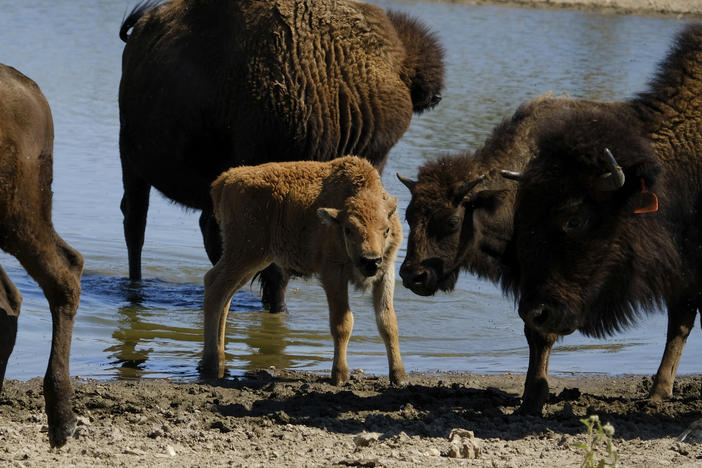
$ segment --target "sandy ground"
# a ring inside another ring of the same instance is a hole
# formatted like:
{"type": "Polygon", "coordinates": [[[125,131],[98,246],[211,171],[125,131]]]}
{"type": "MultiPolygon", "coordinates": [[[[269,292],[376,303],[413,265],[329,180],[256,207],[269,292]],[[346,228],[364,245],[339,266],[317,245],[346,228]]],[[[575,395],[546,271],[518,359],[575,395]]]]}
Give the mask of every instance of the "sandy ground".
{"type": "Polygon", "coordinates": [[[165,380],[149,380],[106,382],[77,380],[74,406],[80,420],[75,437],[60,449],[49,449],[40,378],[25,382],[7,381],[0,402],[0,466],[54,466],[248,466],[303,467],[307,466],[400,467],[465,466],[502,467],[579,466],[586,453],[575,445],[586,440],[586,429],[579,419],[594,414],[615,428],[614,445],[618,452],[620,467],[702,466],[702,445],[679,442],[674,439],[693,421],[702,416],[700,393],[702,377],[684,377],[676,383],[674,400],[653,404],[645,399],[651,380],[647,377],[592,377],[553,379],[552,394],[543,418],[513,414],[518,407],[523,375],[412,374],[406,387],[391,387],[387,378],[354,373],[348,385],[335,388],[324,375],[267,370],[252,375],[219,381],[181,383],[165,380]]]}

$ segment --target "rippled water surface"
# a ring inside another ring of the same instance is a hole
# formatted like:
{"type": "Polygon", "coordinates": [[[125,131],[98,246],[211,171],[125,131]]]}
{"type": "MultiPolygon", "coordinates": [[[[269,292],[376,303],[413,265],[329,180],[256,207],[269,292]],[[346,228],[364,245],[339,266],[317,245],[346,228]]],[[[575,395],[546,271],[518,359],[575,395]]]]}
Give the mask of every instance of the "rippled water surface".
{"type": "MultiPolygon", "coordinates": [[[[153,191],[143,258],[145,282],[139,288],[129,285],[119,203],[122,192],[119,160],[117,94],[122,46],[117,34],[124,14],[135,4],[133,0],[54,1],[46,0],[0,1],[0,62],[14,66],[38,82],[51,104],[55,122],[54,220],[59,233],[85,256],[86,267],[71,356],[71,375],[101,378],[147,376],[195,378],[202,338],[202,277],[209,267],[197,227],[197,214],[184,211],[153,191]]],[[[643,90],[658,61],[665,55],[673,35],[685,24],[682,20],[628,16],[606,16],[581,12],[535,10],[406,1],[376,3],[416,15],[437,32],[446,49],[447,83],[443,101],[435,110],[414,118],[408,132],[390,154],[383,179],[389,191],[400,196],[401,215],[408,202],[408,191],[393,177],[397,170],[411,177],[425,160],[451,152],[477,148],[501,118],[509,116],[520,102],[548,91],[597,100],[621,100],[643,90]]],[[[395,295],[401,336],[400,343],[406,369],[419,371],[454,370],[486,373],[525,372],[529,353],[513,303],[493,285],[464,274],[453,294],[426,298],[413,295],[398,283],[395,295]]],[[[234,299],[227,330],[228,365],[233,374],[264,367],[322,370],[331,368],[332,347],[324,294],[315,281],[294,280],[289,287],[289,315],[272,315],[261,311],[257,288],[240,291],[234,299]]],[[[637,327],[605,341],[571,335],[558,344],[552,355],[551,373],[655,373],[663,349],[666,322],[663,314],[643,318],[637,327]]],[[[18,338],[6,377],[24,379],[44,374],[50,345],[51,319],[43,294],[12,257],[2,254],[0,261],[24,295],[18,338]]],[[[388,371],[384,348],[376,329],[368,294],[353,293],[351,305],[356,321],[349,349],[349,366],[384,376],[388,371]]],[[[680,368],[681,374],[701,371],[694,357],[702,346],[702,337],[697,329],[690,338],[680,368]]],[[[396,268],[405,256],[401,249],[396,268]]]]}

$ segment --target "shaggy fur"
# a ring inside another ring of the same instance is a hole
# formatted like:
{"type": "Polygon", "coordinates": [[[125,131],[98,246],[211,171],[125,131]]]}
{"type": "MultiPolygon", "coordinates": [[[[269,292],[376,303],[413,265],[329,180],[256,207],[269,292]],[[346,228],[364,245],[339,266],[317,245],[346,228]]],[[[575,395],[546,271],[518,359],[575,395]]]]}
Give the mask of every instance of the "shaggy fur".
{"type": "MultiPolygon", "coordinates": [[[[51,217],[52,192],[53,124],[50,108],[43,94],[35,83],[13,68],[0,64],[0,248],[15,256],[44,292],[51,310],[53,326],[51,353],[44,381],[44,391],[51,447],[62,446],[75,430],[76,422],[71,403],[73,392],[69,371],[69,358],[74,319],[80,297],[80,278],[83,266],[83,257],[65,242],[54,230],[51,217]]],[[[22,297],[19,291],[0,266],[0,391],[9,358],[14,347],[22,297]]]]}
{"type": "MultiPolygon", "coordinates": [[[[138,6],[123,22],[119,36],[126,40],[119,96],[121,126],[120,143],[124,188],[122,203],[131,280],[141,279],[141,254],[151,185],[176,202],[203,211],[200,223],[208,256],[214,264],[222,250],[208,192],[210,183],[222,172],[230,167],[278,161],[311,160],[324,161],[347,154],[356,154],[369,160],[378,170],[382,170],[390,149],[408,128],[412,114],[433,107],[439,100],[443,82],[443,51],[435,36],[417,21],[403,14],[386,13],[376,6],[344,0],[174,0],[152,8],[153,3],[138,6]]],[[[284,277],[272,281],[264,274],[264,298],[272,299],[272,310],[284,309],[284,277]]]]}
{"type": "Polygon", "coordinates": [[[648,311],[661,304],[667,305],[669,321],[666,348],[652,392],[653,399],[671,396],[673,381],[685,341],[694,323],[699,303],[702,266],[700,247],[702,241],[697,214],[702,208],[701,174],[702,170],[702,25],[691,25],[680,34],[670,54],[662,64],[648,91],[625,103],[617,113],[591,109],[566,111],[541,124],[536,131],[538,157],[531,161],[520,184],[515,209],[515,242],[520,268],[519,311],[527,326],[539,333],[561,335],[577,330],[589,335],[603,337],[632,325],[641,311],[648,311]],[[603,162],[604,148],[610,149],[627,178],[618,190],[604,191],[596,188],[593,181],[609,171],[603,162]],[[634,214],[641,202],[642,184],[659,197],[659,212],[634,214]]]}
{"type": "Polygon", "coordinates": [[[362,288],[371,287],[378,328],[387,348],[391,382],[400,383],[406,378],[399,351],[397,325],[393,304],[394,278],[394,260],[402,238],[401,224],[396,212],[397,198],[389,195],[384,189],[377,171],[366,160],[349,156],[326,162],[302,162],[274,163],[230,169],[215,180],[211,191],[215,215],[222,230],[224,252],[221,258],[205,277],[205,341],[202,368],[207,373],[222,375],[224,366],[224,328],[231,298],[236,291],[253,277],[256,272],[274,262],[290,274],[319,276],[328,298],[331,329],[335,348],[331,379],[338,384],[348,380],[346,349],[354,321],[348,303],[348,282],[362,288]]]}

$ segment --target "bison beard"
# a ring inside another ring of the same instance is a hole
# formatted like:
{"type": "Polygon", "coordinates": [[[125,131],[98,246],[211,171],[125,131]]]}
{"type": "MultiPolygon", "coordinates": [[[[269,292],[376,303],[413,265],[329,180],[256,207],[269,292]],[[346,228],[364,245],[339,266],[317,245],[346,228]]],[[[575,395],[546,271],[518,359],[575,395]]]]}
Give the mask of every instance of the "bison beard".
{"type": "MultiPolygon", "coordinates": [[[[208,192],[211,182],[230,167],[278,161],[309,160],[325,161],[347,154],[358,154],[382,171],[389,151],[409,126],[411,116],[437,105],[443,85],[443,50],[435,36],[416,20],[401,13],[385,12],[376,6],[342,0],[240,0],[174,0],[160,4],[149,1],[138,5],[123,22],[119,35],[125,42],[119,96],[120,118],[120,146],[124,192],[121,204],[131,280],[141,280],[141,256],[151,186],[176,202],[201,211],[200,226],[209,260],[215,263],[221,254],[221,240],[208,192]]],[[[264,301],[273,313],[286,310],[285,289],[289,277],[274,264],[261,274],[264,301]]]]}

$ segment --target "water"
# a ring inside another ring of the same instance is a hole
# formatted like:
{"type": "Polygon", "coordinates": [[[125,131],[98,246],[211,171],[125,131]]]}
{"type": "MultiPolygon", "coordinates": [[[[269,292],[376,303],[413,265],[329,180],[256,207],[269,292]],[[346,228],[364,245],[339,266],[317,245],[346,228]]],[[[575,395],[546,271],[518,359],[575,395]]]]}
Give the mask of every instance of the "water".
{"type": "MultiPolygon", "coordinates": [[[[197,227],[197,214],[184,211],[153,191],[143,259],[145,282],[141,289],[130,288],[119,204],[122,192],[119,160],[117,92],[123,43],[118,38],[119,25],[135,0],[54,1],[46,0],[0,1],[0,62],[15,66],[38,83],[51,103],[55,122],[54,222],[59,233],[85,256],[86,266],[71,355],[71,374],[94,378],[159,377],[195,378],[202,338],[202,277],[209,267],[197,227]]],[[[569,11],[547,11],[406,1],[376,3],[419,16],[438,33],[446,48],[447,84],[440,107],[414,119],[411,128],[391,153],[383,179],[389,191],[400,196],[401,215],[408,202],[408,191],[394,178],[397,170],[410,177],[427,158],[477,147],[501,119],[510,115],[519,103],[547,91],[595,100],[621,100],[643,89],[657,62],[666,54],[671,38],[684,24],[682,20],[628,16],[611,16],[569,11]]],[[[400,329],[400,344],[406,369],[420,371],[450,370],[486,373],[525,372],[529,353],[513,303],[491,284],[463,274],[454,294],[425,298],[414,295],[397,284],[395,297],[400,329]]],[[[329,334],[326,300],[317,282],[294,280],[289,287],[289,315],[262,314],[256,288],[243,290],[236,296],[228,324],[226,352],[231,373],[266,367],[324,370],[331,368],[332,342],[329,334]]],[[[569,335],[555,347],[551,362],[552,373],[655,373],[665,341],[665,316],[660,314],[642,319],[637,327],[605,341],[569,335]]],[[[24,295],[17,344],[8,366],[7,378],[26,379],[44,374],[50,346],[51,320],[43,294],[12,257],[2,254],[0,261],[24,295]]],[[[374,322],[369,295],[353,294],[351,306],[357,320],[349,348],[349,366],[384,375],[388,373],[385,352],[374,322]]],[[[697,330],[691,336],[680,366],[680,374],[701,371],[691,356],[699,355],[702,338],[697,330]]],[[[405,256],[401,249],[396,269],[405,256]]]]}

